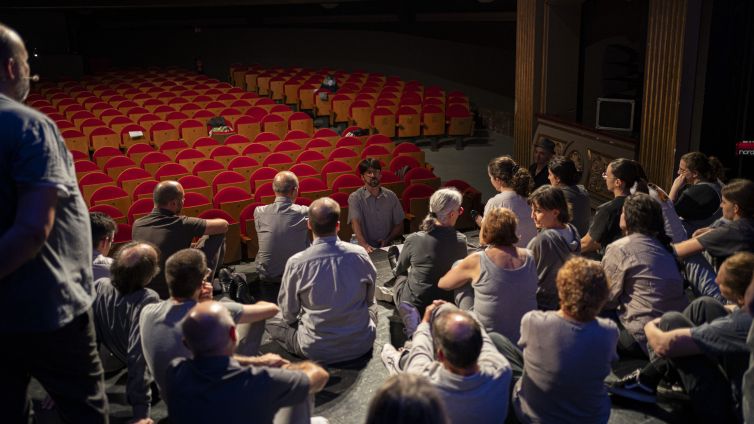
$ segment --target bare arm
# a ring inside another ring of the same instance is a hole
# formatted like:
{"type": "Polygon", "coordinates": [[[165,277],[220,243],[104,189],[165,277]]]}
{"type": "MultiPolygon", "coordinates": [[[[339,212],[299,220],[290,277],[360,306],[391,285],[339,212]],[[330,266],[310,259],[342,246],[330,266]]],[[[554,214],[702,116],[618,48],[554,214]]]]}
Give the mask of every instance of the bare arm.
{"type": "Polygon", "coordinates": [[[278,306],[273,303],[262,301],[258,301],[257,303],[250,305],[243,305],[243,311],[239,320],[239,323],[252,323],[265,320],[274,316],[279,312],[278,306]]]}
{"type": "Polygon", "coordinates": [[[468,256],[457,265],[451,268],[438,282],[438,287],[444,290],[453,290],[461,287],[479,278],[480,272],[480,257],[475,253],[468,256]]]}
{"type": "Polygon", "coordinates": [[[595,252],[600,249],[601,245],[600,243],[592,239],[588,232],[581,240],[581,254],[595,252]]]}
{"type": "Polygon", "coordinates": [[[674,180],[671,187],[670,191],[668,195],[671,201],[675,202],[678,200],[679,194],[681,190],[685,185],[685,177],[682,175],[678,175],[674,180]]]}
{"type": "Polygon", "coordinates": [[[53,187],[41,186],[18,186],[19,195],[17,211],[13,225],[0,237],[0,260],[0,280],[12,273],[35,256],[40,250],[51,233],[55,219],[57,200],[57,189],[53,187]]]}
{"type": "Polygon", "coordinates": [[[268,353],[258,356],[250,356],[234,355],[233,358],[239,362],[239,364],[246,366],[263,366],[275,368],[279,368],[289,364],[291,362],[283,358],[279,354],[268,353]]]}
{"type": "Polygon", "coordinates": [[[704,249],[700,242],[696,238],[692,238],[673,245],[675,251],[677,256],[682,259],[700,252],[704,249]]]}
{"type": "Polygon", "coordinates": [[[223,219],[206,219],[206,225],[204,235],[211,235],[222,234],[226,233],[228,229],[228,225],[229,225],[227,221],[223,219]]]}
{"type": "Polygon", "coordinates": [[[656,326],[660,319],[656,319],[646,324],[644,329],[648,340],[649,345],[658,356],[671,358],[676,357],[688,356],[702,353],[698,346],[693,340],[691,336],[691,332],[689,328],[678,329],[665,332],[656,326]]]}
{"type": "Polygon", "coordinates": [[[369,245],[365,239],[359,220],[355,218],[351,218],[351,222],[353,233],[355,234],[359,244],[361,246],[369,253],[373,252],[374,248],[369,245]]]}
{"type": "Polygon", "coordinates": [[[310,383],[310,393],[317,393],[323,389],[329,378],[329,374],[321,367],[310,361],[303,361],[305,362],[293,363],[283,367],[290,370],[300,371],[307,375],[310,383]]]}

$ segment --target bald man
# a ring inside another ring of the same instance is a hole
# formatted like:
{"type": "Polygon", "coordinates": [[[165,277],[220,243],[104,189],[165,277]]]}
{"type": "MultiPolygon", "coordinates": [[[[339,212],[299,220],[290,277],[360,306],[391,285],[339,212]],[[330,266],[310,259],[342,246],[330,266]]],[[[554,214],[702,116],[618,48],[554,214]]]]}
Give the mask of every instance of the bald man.
{"type": "Polygon", "coordinates": [[[249,422],[270,423],[279,408],[308,402],[308,395],[322,390],[329,377],[325,370],[310,362],[283,365],[283,369],[255,366],[244,366],[233,356],[237,340],[236,328],[228,311],[221,303],[209,301],[196,305],[184,320],[182,326],[184,342],[193,354],[193,359],[180,358],[173,361],[167,373],[167,383],[170,395],[167,400],[170,421],[177,423],[234,423],[249,422]]]}
{"type": "Polygon", "coordinates": [[[308,243],[308,228],[306,223],[308,212],[308,206],[297,205],[293,203],[298,193],[298,179],[294,173],[287,171],[282,171],[275,176],[272,185],[276,197],[274,203],[256,208],[254,212],[254,221],[259,243],[259,250],[255,260],[256,267],[260,280],[266,282],[280,283],[287,259],[306,248],[308,243]]]}
{"type": "Polygon", "coordinates": [[[159,270],[159,255],[153,245],[141,242],[130,242],[119,250],[110,268],[112,278],[101,278],[95,282],[96,297],[93,306],[97,340],[108,348],[115,358],[127,367],[126,399],[132,408],[133,418],[145,423],[149,422],[151,399],[150,385],[152,378],[147,368],[140,337],[139,317],[144,306],[159,302],[159,297],[156,292],[146,287],[159,270]]]}
{"type": "Polygon", "coordinates": [[[167,299],[169,295],[164,273],[165,263],[168,257],[180,250],[190,247],[195,237],[202,237],[195,246],[204,252],[207,258],[208,266],[214,276],[218,266],[222,264],[225,250],[225,234],[228,228],[228,222],[223,219],[204,219],[180,215],[182,210],[185,193],[183,188],[177,181],[162,181],[155,188],[153,193],[154,207],[153,211],[149,214],[136,220],[133,225],[132,232],[132,239],[136,241],[143,241],[153,243],[160,251],[160,271],[151,282],[151,288],[157,292],[161,299],[167,299]]]}
{"type": "Polygon", "coordinates": [[[472,422],[478,424],[504,422],[507,414],[512,372],[509,362],[500,354],[487,334],[473,315],[441,300],[436,300],[425,309],[423,318],[413,335],[411,349],[398,351],[390,344],[385,345],[381,356],[390,373],[407,372],[426,376],[438,390],[446,405],[451,423],[472,422]]]}
{"type": "Polygon", "coordinates": [[[271,337],[293,354],[324,363],[334,363],[358,358],[371,350],[375,339],[377,316],[374,301],[376,270],[364,248],[338,239],[340,209],[338,203],[328,197],[315,200],[310,207],[308,225],[314,236],[314,241],[309,248],[292,256],[286,263],[278,299],[280,313],[267,321],[267,329],[271,337]]]}
{"type": "Polygon", "coordinates": [[[30,410],[26,391],[31,376],[35,377],[56,402],[58,410],[66,422],[106,422],[107,404],[103,380],[103,370],[96,351],[95,331],[91,315],[93,297],[92,276],[92,245],[87,208],[79,190],[72,158],[58,129],[50,118],[22,104],[30,91],[30,70],[27,51],[22,40],[16,32],[0,23],[0,206],[0,287],[0,335],[13,344],[12,348],[0,349],[0,409],[6,422],[25,422],[30,410]]]}

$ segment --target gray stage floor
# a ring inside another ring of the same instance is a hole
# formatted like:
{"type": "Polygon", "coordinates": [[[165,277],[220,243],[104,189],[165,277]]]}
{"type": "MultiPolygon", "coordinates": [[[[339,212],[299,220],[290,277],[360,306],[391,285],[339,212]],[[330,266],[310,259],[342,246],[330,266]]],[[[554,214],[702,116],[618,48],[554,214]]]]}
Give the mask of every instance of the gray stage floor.
{"type": "MultiPolygon", "coordinates": [[[[388,374],[381,362],[379,354],[383,345],[391,341],[398,344],[402,343],[402,326],[394,315],[394,307],[379,302],[379,323],[373,354],[361,361],[328,367],[331,377],[324,391],[317,395],[315,401],[315,415],[325,416],[334,424],[364,423],[369,401],[388,374]]],[[[434,165],[436,173],[444,180],[462,178],[483,192],[484,201],[494,194],[486,174],[486,164],[494,156],[511,153],[513,143],[509,137],[493,137],[489,142],[467,146],[463,151],[455,150],[453,145],[445,145],[437,152],[426,151],[427,161],[434,165]]],[[[609,423],[619,424],[634,423],[678,423],[690,421],[681,403],[660,403],[656,405],[649,405],[613,397],[613,407],[609,423]]],[[[125,372],[120,372],[107,378],[112,423],[125,423],[130,417],[130,409],[125,398],[125,372]]],[[[384,284],[390,276],[385,252],[378,251],[371,256],[378,270],[378,284],[384,284]]],[[[261,285],[256,293],[258,298],[275,301],[278,287],[261,285]]],[[[615,365],[615,372],[621,376],[642,364],[636,361],[623,361],[615,365]]],[[[167,417],[165,404],[161,401],[153,405],[152,416],[156,423],[167,417]]],[[[32,382],[31,395],[38,410],[45,393],[37,383],[32,382]]],[[[39,423],[50,423],[59,422],[54,412],[38,411],[37,417],[39,423]]],[[[276,344],[267,341],[262,348],[263,352],[274,352],[295,359],[281,350],[276,344]]],[[[253,263],[243,263],[236,266],[237,270],[251,275],[255,270],[253,263]]],[[[476,233],[468,233],[472,240],[476,233]]]]}

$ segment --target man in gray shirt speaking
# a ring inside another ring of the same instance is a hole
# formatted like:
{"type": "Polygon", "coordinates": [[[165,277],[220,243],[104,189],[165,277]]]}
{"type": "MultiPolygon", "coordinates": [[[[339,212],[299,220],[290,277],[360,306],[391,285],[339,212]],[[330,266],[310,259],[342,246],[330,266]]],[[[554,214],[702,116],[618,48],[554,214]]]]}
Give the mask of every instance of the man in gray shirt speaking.
{"type": "Polygon", "coordinates": [[[471,314],[441,300],[437,300],[426,308],[423,319],[414,332],[410,350],[397,351],[390,343],[383,347],[382,358],[390,373],[405,372],[426,376],[439,392],[444,401],[451,423],[500,423],[506,420],[512,373],[510,363],[498,351],[485,331],[471,314]]]}
{"type": "Polygon", "coordinates": [[[298,192],[298,179],[294,173],[287,171],[282,171],[276,175],[272,183],[273,190],[276,196],[274,203],[256,208],[254,212],[254,221],[259,243],[259,250],[255,261],[260,281],[280,283],[287,259],[306,248],[307,244],[308,230],[306,222],[309,207],[292,203],[298,192]]]}
{"type": "Polygon", "coordinates": [[[349,209],[348,220],[352,227],[359,244],[370,253],[377,247],[389,246],[391,242],[402,234],[403,228],[404,211],[398,198],[394,192],[380,185],[381,175],[381,166],[379,160],[372,158],[368,158],[359,163],[358,168],[360,174],[365,185],[349,195],[348,201],[349,209]]]}
{"type": "Polygon", "coordinates": [[[323,363],[333,363],[355,359],[370,351],[375,340],[377,316],[374,301],[376,270],[365,250],[356,245],[340,241],[337,236],[340,210],[338,203],[328,197],[315,200],[309,209],[309,226],[315,239],[309,248],[292,256],[286,264],[278,299],[280,313],[267,321],[267,329],[271,337],[292,353],[323,363]]]}

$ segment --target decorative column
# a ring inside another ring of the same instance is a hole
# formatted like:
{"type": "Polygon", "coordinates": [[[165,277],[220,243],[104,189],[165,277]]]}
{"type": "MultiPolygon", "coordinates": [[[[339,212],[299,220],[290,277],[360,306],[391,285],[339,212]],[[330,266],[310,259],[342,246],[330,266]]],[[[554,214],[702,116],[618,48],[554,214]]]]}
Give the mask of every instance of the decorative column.
{"type": "Polygon", "coordinates": [[[689,0],[649,0],[643,99],[640,137],[639,158],[650,179],[662,187],[669,188],[674,176],[675,162],[675,151],[677,146],[680,126],[688,123],[681,114],[683,72],[685,40],[689,4],[689,0]]]}
{"type": "Polygon", "coordinates": [[[535,113],[539,112],[539,104],[541,49],[541,37],[543,0],[517,0],[517,11],[515,93],[514,128],[513,136],[514,140],[514,159],[522,165],[528,165],[531,160],[531,148],[534,129],[535,113]]]}

